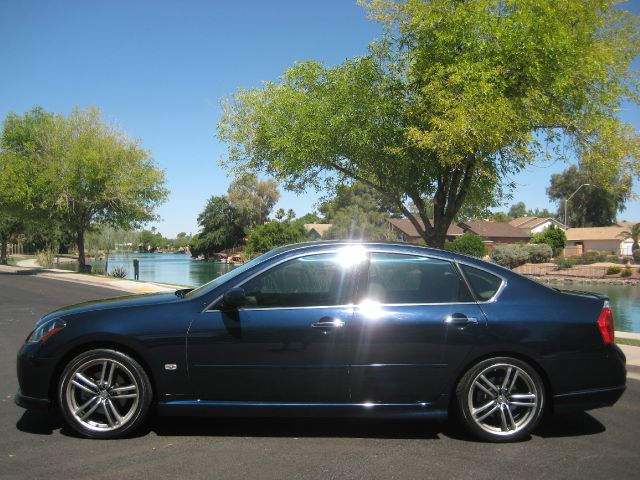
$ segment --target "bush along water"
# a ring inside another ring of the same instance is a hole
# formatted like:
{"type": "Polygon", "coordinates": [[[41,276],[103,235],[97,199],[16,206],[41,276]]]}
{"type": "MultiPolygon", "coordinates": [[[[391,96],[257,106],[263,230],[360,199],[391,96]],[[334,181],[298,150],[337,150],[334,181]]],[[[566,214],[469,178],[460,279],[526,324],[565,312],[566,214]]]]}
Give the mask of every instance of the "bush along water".
{"type": "Polygon", "coordinates": [[[495,246],[492,253],[492,260],[499,265],[512,269],[526,263],[544,263],[549,262],[552,256],[552,248],[547,244],[538,244],[534,245],[520,244],[506,244],[495,246]]]}

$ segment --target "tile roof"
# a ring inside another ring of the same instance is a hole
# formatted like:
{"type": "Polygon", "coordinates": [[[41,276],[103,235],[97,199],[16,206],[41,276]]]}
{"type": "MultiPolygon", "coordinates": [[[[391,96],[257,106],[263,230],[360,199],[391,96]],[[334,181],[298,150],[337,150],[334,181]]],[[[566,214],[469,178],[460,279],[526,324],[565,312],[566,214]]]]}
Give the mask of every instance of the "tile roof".
{"type": "MultiPolygon", "coordinates": [[[[390,218],[386,220],[407,236],[410,237],[421,237],[417,230],[413,224],[409,219],[403,218],[390,218]]],[[[457,225],[452,223],[448,228],[447,235],[452,236],[458,236],[463,234],[465,232],[457,225]]],[[[424,226],[423,222],[419,221],[420,226],[424,226]]]]}
{"type": "Polygon", "coordinates": [[[624,231],[628,229],[628,226],[609,226],[607,227],[595,227],[573,228],[569,228],[566,232],[567,240],[573,241],[594,240],[614,240],[623,241],[624,239],[619,235],[624,231]]]}
{"type": "Polygon", "coordinates": [[[304,224],[304,226],[307,231],[308,232],[312,230],[315,230],[318,234],[322,235],[333,225],[331,224],[326,224],[313,223],[309,224],[304,224]]]}
{"type": "Polygon", "coordinates": [[[476,220],[459,223],[465,231],[470,231],[486,239],[492,237],[522,239],[527,239],[531,237],[531,234],[525,230],[514,226],[507,222],[498,222],[483,220],[476,220]]]}

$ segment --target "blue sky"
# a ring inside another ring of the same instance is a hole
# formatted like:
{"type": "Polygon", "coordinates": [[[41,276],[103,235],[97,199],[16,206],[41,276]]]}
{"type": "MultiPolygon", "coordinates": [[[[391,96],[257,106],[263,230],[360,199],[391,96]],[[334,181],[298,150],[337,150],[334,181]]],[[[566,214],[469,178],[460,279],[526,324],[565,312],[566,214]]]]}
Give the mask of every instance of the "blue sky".
{"type": "MultiPolygon", "coordinates": [[[[121,1],[98,2],[68,1],[3,0],[0,4],[0,119],[11,111],[21,113],[37,104],[50,111],[67,113],[74,107],[98,106],[106,119],[141,141],[165,171],[171,197],[158,211],[163,220],[155,224],[165,236],[175,236],[179,231],[197,232],[196,218],[210,195],[225,194],[230,179],[217,163],[227,150],[215,137],[215,126],[220,114],[220,101],[238,88],[258,85],[265,80],[274,80],[296,61],[314,59],[331,65],[365,52],[368,44],[380,34],[380,26],[366,19],[364,11],[351,0],[303,1],[299,0],[121,1]]],[[[566,164],[554,162],[534,166],[516,177],[517,188],[513,199],[524,201],[528,207],[551,207],[545,193],[550,175],[566,168],[566,164]]],[[[278,207],[293,208],[299,216],[313,209],[319,196],[313,191],[299,197],[284,191],[278,207]]],[[[627,105],[621,113],[622,118],[640,130],[640,107],[627,105]]],[[[640,200],[629,203],[621,218],[640,221],[640,200]]],[[[640,13],[640,1],[629,2],[628,8],[640,13]]]]}

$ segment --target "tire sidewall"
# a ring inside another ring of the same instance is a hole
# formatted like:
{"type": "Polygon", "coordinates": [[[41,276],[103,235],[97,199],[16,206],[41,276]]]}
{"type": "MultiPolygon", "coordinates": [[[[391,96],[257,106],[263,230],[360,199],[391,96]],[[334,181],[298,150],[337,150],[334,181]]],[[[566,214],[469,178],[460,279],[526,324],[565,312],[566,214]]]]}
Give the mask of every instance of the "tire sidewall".
{"type": "Polygon", "coordinates": [[[94,349],[82,353],[73,358],[65,367],[58,383],[58,402],[59,408],[66,423],[75,431],[84,437],[102,439],[120,438],[130,434],[144,421],[152,400],[152,388],[147,374],[142,366],[134,359],[120,351],[109,349],[94,349]],[[139,386],[139,398],[137,407],[132,417],[125,425],[109,431],[94,431],[79,423],[71,411],[67,403],[66,394],[67,386],[72,379],[71,375],[79,366],[88,361],[103,358],[115,360],[126,366],[136,378],[139,386]]]}
{"type": "Polygon", "coordinates": [[[510,357],[492,357],[479,362],[467,371],[458,384],[456,391],[457,411],[458,417],[463,424],[471,433],[485,441],[504,443],[521,440],[530,436],[531,432],[535,429],[542,417],[546,406],[547,401],[545,387],[544,383],[539,373],[529,364],[516,358],[510,357]],[[535,386],[539,393],[539,401],[533,419],[521,430],[511,435],[498,435],[490,433],[478,426],[469,409],[467,400],[469,391],[476,376],[483,370],[495,364],[510,364],[518,367],[525,371],[531,378],[535,386]]]}

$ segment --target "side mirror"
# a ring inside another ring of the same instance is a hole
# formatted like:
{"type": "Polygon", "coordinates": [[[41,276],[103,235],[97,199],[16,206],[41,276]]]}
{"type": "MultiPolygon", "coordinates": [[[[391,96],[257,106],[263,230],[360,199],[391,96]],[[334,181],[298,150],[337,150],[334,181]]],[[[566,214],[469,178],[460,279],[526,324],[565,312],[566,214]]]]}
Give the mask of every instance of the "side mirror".
{"type": "Polygon", "coordinates": [[[247,305],[247,298],[244,289],[240,288],[232,288],[225,293],[223,297],[223,301],[222,306],[226,308],[238,308],[247,305]]]}

